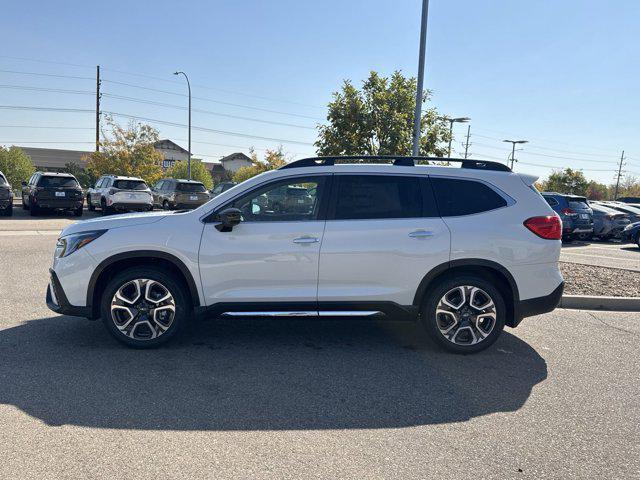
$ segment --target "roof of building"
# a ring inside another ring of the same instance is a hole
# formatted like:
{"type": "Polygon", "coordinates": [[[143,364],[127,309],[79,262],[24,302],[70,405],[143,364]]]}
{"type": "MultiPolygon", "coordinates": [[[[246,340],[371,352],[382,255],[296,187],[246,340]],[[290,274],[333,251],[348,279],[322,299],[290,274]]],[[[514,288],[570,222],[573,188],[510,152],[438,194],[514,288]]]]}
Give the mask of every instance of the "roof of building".
{"type": "Polygon", "coordinates": [[[162,139],[154,143],[154,148],[161,150],[175,150],[185,154],[189,153],[188,151],[174,142],[168,139],[162,139]]]}
{"type": "Polygon", "coordinates": [[[42,169],[63,169],[67,163],[72,163],[84,167],[87,163],[81,158],[93,152],[88,151],[66,150],[45,148],[25,147],[19,147],[30,157],[34,165],[35,166],[42,169]]]}
{"type": "Polygon", "coordinates": [[[245,154],[241,152],[237,152],[226,156],[220,159],[220,162],[223,164],[228,161],[235,160],[244,160],[250,162],[252,162],[251,158],[245,154]]]}

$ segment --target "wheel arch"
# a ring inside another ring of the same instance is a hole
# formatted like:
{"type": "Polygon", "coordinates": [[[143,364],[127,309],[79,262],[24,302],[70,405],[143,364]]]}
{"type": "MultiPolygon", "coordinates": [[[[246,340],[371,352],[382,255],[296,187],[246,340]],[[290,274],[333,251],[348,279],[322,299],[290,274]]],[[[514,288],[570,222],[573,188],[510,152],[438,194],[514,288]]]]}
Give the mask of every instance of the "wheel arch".
{"type": "Polygon", "coordinates": [[[430,288],[443,278],[458,274],[474,274],[482,276],[495,282],[504,297],[505,303],[507,309],[506,316],[506,326],[514,327],[518,324],[517,313],[517,307],[519,304],[519,291],[515,280],[509,271],[501,265],[493,261],[482,259],[459,259],[444,263],[435,267],[424,276],[419,285],[413,300],[413,305],[419,308],[430,288]]]}
{"type": "Polygon", "coordinates": [[[98,318],[100,314],[100,295],[104,288],[115,273],[123,269],[138,266],[161,266],[175,273],[177,277],[186,286],[193,308],[201,305],[197,285],[191,273],[184,263],[174,255],[166,252],[150,250],[138,250],[114,255],[102,261],[94,271],[89,282],[87,292],[87,304],[92,314],[92,318],[98,318]]]}

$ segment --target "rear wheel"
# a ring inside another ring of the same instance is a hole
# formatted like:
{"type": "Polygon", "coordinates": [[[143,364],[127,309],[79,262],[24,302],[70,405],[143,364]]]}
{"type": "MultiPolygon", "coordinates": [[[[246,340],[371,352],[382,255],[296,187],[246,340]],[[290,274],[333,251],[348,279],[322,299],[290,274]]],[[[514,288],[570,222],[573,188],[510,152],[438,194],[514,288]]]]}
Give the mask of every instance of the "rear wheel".
{"type": "Polygon", "coordinates": [[[506,308],[502,294],[491,282],[479,276],[463,274],[449,278],[440,283],[427,294],[421,312],[421,321],[428,334],[439,345],[452,353],[474,353],[485,349],[495,342],[504,328],[506,308]]]}
{"type": "Polygon", "coordinates": [[[191,307],[185,287],[172,275],[164,270],[152,267],[135,267],[126,270],[114,277],[107,285],[102,295],[101,306],[101,316],[106,327],[116,340],[129,346],[137,348],[151,348],[167,342],[177,335],[187,321],[191,310],[191,307]]]}
{"type": "Polygon", "coordinates": [[[164,200],[162,206],[164,210],[170,210],[170,206],[167,200],[164,200]]]}
{"type": "Polygon", "coordinates": [[[37,216],[40,212],[40,208],[36,205],[35,205],[30,202],[29,208],[30,214],[30,216],[37,216]]]}
{"type": "Polygon", "coordinates": [[[87,203],[88,210],[92,212],[95,211],[95,206],[91,203],[91,199],[90,195],[87,195],[86,201],[87,203]]]}
{"type": "Polygon", "coordinates": [[[77,217],[81,217],[83,213],[83,205],[82,205],[78,207],[74,210],[74,215],[77,217]]]}
{"type": "Polygon", "coordinates": [[[25,199],[24,195],[22,195],[22,206],[23,210],[28,210],[29,208],[27,201],[25,199]]]}
{"type": "Polygon", "coordinates": [[[13,207],[12,203],[9,203],[3,212],[3,215],[9,217],[13,215],[13,207]]]}
{"type": "Polygon", "coordinates": [[[111,213],[111,209],[106,205],[106,202],[103,198],[101,201],[101,214],[104,216],[108,215],[111,213]]]}

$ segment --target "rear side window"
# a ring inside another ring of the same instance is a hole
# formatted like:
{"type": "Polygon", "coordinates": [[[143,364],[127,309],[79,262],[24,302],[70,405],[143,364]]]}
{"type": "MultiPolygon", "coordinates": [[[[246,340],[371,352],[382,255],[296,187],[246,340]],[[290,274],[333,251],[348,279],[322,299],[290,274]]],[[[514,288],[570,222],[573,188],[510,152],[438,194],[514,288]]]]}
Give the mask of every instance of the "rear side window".
{"type": "Polygon", "coordinates": [[[41,187],[53,187],[57,188],[64,187],[71,188],[75,187],[79,187],[79,185],[75,178],[71,177],[49,176],[44,176],[39,179],[38,186],[41,187]]]}
{"type": "Polygon", "coordinates": [[[571,200],[568,203],[569,208],[576,209],[588,209],[589,207],[585,201],[581,201],[571,200]]]}
{"type": "Polygon", "coordinates": [[[431,181],[441,215],[444,217],[470,215],[504,207],[508,204],[505,199],[488,186],[478,181],[457,179],[431,177],[431,181]]]}
{"type": "Polygon", "coordinates": [[[113,187],[117,189],[132,190],[146,190],[147,186],[145,182],[140,180],[115,180],[113,187]]]}
{"type": "Polygon", "coordinates": [[[422,217],[423,204],[420,179],[417,177],[385,175],[342,175],[337,177],[335,213],[334,218],[338,220],[357,219],[409,218],[422,217]]]}
{"type": "Polygon", "coordinates": [[[556,206],[560,203],[554,198],[550,197],[543,197],[550,206],[556,206]]]}

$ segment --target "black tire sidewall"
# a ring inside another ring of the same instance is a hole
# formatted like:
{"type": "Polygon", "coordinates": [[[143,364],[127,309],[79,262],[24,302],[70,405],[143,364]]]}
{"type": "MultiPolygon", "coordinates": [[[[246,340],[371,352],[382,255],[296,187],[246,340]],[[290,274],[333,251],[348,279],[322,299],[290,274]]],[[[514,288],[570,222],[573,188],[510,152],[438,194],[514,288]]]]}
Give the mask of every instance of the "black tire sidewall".
{"type": "Polygon", "coordinates": [[[503,296],[493,282],[481,276],[466,274],[450,277],[440,282],[427,293],[422,305],[420,315],[420,321],[431,339],[442,348],[452,353],[467,354],[479,352],[489,347],[498,339],[505,325],[506,308],[503,296]],[[444,338],[437,326],[435,314],[438,303],[445,293],[454,288],[462,285],[475,286],[485,291],[492,299],[496,307],[496,323],[492,331],[486,339],[474,345],[457,345],[444,338]]]}
{"type": "Polygon", "coordinates": [[[136,348],[153,348],[163,344],[176,337],[185,326],[191,313],[190,301],[185,288],[180,282],[174,279],[174,275],[162,269],[153,267],[133,267],[114,276],[107,284],[102,294],[100,306],[101,318],[108,331],[115,339],[124,344],[136,348]],[[172,325],[166,332],[152,340],[136,340],[122,334],[112,320],[110,308],[112,299],[117,290],[124,284],[130,280],[145,278],[158,281],[168,288],[174,299],[176,308],[175,317],[172,325]]]}

